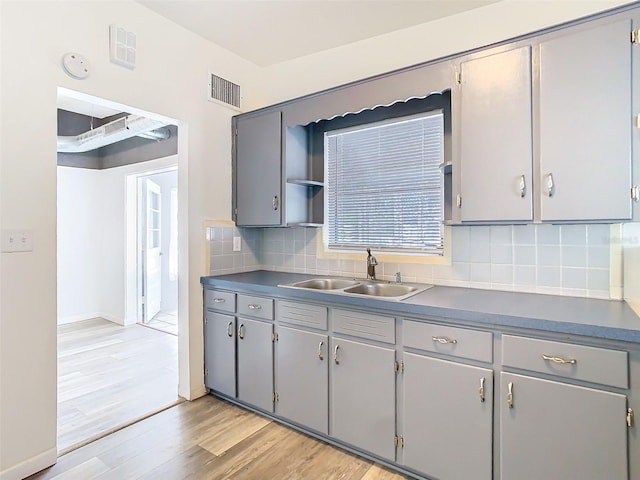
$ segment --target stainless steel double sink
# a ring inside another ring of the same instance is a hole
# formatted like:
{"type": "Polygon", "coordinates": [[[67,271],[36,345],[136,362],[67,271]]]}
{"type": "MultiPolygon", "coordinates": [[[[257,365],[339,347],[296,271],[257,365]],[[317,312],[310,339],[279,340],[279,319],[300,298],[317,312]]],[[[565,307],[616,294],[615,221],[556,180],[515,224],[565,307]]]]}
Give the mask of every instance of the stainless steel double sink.
{"type": "Polygon", "coordinates": [[[329,278],[315,278],[288,284],[283,284],[278,286],[290,288],[321,291],[334,294],[344,294],[358,296],[367,296],[399,301],[426,290],[434,285],[420,284],[397,284],[384,281],[335,278],[329,278]]]}

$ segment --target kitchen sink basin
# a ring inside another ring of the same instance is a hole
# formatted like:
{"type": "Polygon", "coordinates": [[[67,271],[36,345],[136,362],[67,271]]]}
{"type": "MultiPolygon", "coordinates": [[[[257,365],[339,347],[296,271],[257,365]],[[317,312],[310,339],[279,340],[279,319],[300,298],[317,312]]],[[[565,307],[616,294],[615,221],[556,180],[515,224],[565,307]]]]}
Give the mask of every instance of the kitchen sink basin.
{"type": "Polygon", "coordinates": [[[341,278],[314,278],[294,283],[279,285],[286,288],[305,289],[320,291],[333,294],[355,296],[368,296],[374,298],[383,298],[388,300],[399,301],[428,289],[433,285],[417,284],[401,284],[372,280],[364,280],[341,278]]]}
{"type": "Polygon", "coordinates": [[[336,290],[359,285],[359,282],[353,280],[334,278],[322,278],[318,279],[313,279],[299,282],[289,285],[293,287],[314,289],[321,290],[336,290]]]}
{"type": "Polygon", "coordinates": [[[380,283],[368,283],[366,284],[360,284],[349,288],[345,288],[344,292],[357,294],[381,297],[398,297],[419,291],[419,288],[415,286],[398,284],[380,283]]]}

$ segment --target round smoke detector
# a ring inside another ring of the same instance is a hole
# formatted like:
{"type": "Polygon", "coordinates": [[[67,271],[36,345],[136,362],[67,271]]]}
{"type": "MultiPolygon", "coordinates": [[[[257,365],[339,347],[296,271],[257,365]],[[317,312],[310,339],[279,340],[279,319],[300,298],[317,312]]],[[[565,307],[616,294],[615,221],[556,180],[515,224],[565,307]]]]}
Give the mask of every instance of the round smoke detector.
{"type": "Polygon", "coordinates": [[[72,77],[78,79],[84,79],[88,77],[90,72],[90,66],[88,60],[81,54],[71,52],[64,55],[62,61],[65,72],[72,77]]]}

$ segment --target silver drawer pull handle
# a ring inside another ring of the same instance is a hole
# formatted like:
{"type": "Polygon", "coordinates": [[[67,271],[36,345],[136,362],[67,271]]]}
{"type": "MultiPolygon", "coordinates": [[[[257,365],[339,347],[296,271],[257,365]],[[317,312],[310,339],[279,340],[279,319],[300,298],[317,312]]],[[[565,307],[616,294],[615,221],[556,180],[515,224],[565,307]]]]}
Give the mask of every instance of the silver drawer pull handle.
{"type": "Polygon", "coordinates": [[[233,336],[233,332],[232,325],[233,327],[233,322],[229,322],[227,328],[227,334],[230,338],[231,337],[233,336]]]}
{"type": "Polygon", "coordinates": [[[238,336],[240,339],[244,339],[244,324],[240,324],[240,326],[238,328],[238,336]]]}
{"type": "Polygon", "coordinates": [[[338,354],[339,346],[340,345],[336,345],[334,351],[334,360],[335,364],[339,364],[338,354]]]}
{"type": "Polygon", "coordinates": [[[570,364],[574,365],[578,363],[576,359],[565,359],[558,357],[554,357],[543,354],[542,358],[547,361],[550,361],[557,364],[570,364]]]}
{"type": "Polygon", "coordinates": [[[223,298],[214,298],[213,301],[215,303],[224,303],[227,301],[223,298]]]}
{"type": "Polygon", "coordinates": [[[448,337],[444,336],[433,336],[432,339],[435,343],[436,342],[443,344],[457,344],[457,340],[456,339],[452,339],[448,337]]]}
{"type": "Polygon", "coordinates": [[[321,361],[323,360],[322,348],[324,343],[323,341],[320,341],[318,347],[318,356],[321,361]]]}
{"type": "Polygon", "coordinates": [[[484,391],[485,379],[483,376],[480,380],[480,384],[479,393],[480,401],[481,403],[485,402],[485,396],[484,391]]]}
{"type": "Polygon", "coordinates": [[[248,304],[248,308],[251,310],[261,310],[262,308],[262,306],[258,304],[248,304]]]}
{"type": "Polygon", "coordinates": [[[509,409],[511,409],[514,407],[513,400],[513,383],[509,381],[508,385],[507,404],[509,409]]]}

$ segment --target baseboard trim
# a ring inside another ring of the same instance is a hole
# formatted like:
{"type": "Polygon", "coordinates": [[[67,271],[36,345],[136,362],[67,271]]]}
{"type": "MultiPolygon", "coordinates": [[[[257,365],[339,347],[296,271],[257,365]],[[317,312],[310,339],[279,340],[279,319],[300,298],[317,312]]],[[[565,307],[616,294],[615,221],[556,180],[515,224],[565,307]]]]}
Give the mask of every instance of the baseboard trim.
{"type": "Polygon", "coordinates": [[[98,311],[93,313],[81,314],[64,317],[58,318],[58,325],[68,324],[96,318],[100,317],[101,315],[98,311]]]}
{"type": "Polygon", "coordinates": [[[51,466],[55,464],[57,460],[57,449],[54,447],[40,454],[22,462],[6,470],[0,471],[0,480],[20,480],[51,466]]]}

